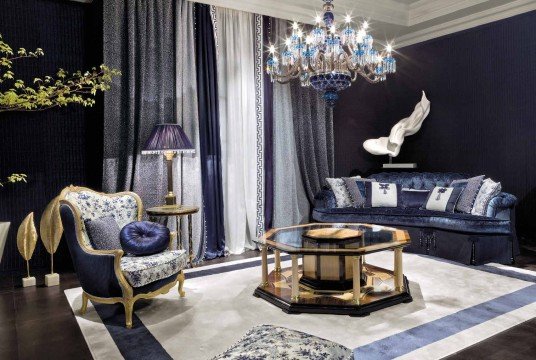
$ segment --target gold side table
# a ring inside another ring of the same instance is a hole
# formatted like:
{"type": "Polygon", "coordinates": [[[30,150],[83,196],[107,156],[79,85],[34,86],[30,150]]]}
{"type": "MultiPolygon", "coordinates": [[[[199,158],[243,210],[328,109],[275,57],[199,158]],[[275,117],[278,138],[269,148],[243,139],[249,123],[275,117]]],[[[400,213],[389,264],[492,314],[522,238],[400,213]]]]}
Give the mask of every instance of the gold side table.
{"type": "Polygon", "coordinates": [[[184,249],[181,233],[182,217],[187,215],[188,223],[188,235],[189,255],[189,259],[191,267],[194,267],[193,261],[194,257],[193,258],[192,223],[192,215],[199,211],[199,207],[192,206],[172,205],[165,205],[146,209],[150,221],[158,222],[158,217],[165,217],[167,218],[174,217],[176,222],[177,236],[177,245],[180,249],[184,249]]]}

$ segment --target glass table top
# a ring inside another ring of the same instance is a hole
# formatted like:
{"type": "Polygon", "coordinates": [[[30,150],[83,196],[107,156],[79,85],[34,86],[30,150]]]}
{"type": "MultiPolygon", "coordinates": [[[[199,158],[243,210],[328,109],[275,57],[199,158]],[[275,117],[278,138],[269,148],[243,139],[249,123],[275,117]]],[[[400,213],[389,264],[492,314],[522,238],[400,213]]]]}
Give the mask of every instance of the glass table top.
{"type": "Polygon", "coordinates": [[[261,244],[292,254],[342,255],[346,256],[359,255],[410,245],[410,238],[407,231],[394,228],[376,225],[340,223],[315,223],[282,228],[271,229],[256,241],[261,244]]]}

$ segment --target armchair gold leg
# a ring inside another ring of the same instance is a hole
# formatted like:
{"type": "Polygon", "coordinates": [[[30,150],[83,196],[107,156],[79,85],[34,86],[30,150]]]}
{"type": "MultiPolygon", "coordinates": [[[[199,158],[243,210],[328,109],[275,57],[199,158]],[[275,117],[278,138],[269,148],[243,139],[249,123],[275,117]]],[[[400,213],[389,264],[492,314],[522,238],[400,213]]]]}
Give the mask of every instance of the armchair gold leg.
{"type": "Polygon", "coordinates": [[[80,314],[83,315],[85,314],[87,310],[88,300],[89,300],[88,297],[85,292],[82,292],[82,305],[80,309],[80,314]]]}
{"type": "Polygon", "coordinates": [[[184,282],[185,280],[185,276],[183,271],[181,271],[178,276],[178,291],[181,298],[184,297],[185,297],[185,292],[183,289],[184,282]]]}
{"type": "Polygon", "coordinates": [[[131,329],[132,327],[132,319],[134,302],[131,300],[127,300],[123,303],[125,310],[126,328],[131,329]]]}

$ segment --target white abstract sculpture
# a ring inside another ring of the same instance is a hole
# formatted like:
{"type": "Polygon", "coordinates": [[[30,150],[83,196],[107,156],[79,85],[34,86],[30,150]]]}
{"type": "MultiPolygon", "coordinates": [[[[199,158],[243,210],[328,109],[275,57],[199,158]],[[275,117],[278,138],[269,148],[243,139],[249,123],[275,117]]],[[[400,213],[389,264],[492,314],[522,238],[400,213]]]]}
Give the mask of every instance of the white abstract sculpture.
{"type": "Polygon", "coordinates": [[[391,129],[389,137],[383,137],[376,139],[372,139],[366,140],[363,144],[365,150],[374,155],[389,155],[390,158],[398,156],[405,137],[413,135],[419,131],[424,120],[430,112],[430,103],[423,90],[421,101],[416,105],[412,114],[408,117],[401,120],[391,129]]]}

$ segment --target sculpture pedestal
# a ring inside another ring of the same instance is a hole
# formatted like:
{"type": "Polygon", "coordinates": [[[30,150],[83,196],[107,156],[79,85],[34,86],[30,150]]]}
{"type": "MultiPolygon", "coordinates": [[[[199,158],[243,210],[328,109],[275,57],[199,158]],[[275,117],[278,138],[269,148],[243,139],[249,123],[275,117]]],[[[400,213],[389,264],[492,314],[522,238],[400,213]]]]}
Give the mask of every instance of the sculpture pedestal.
{"type": "Polygon", "coordinates": [[[34,277],[27,277],[22,279],[22,286],[25,287],[35,286],[36,284],[36,278],[34,277]]]}
{"type": "Polygon", "coordinates": [[[415,163],[385,163],[387,164],[383,164],[383,169],[415,169],[417,168],[417,164],[415,163]]]}
{"type": "Polygon", "coordinates": [[[58,286],[60,282],[59,274],[57,273],[51,273],[53,274],[49,274],[45,275],[45,285],[48,287],[54,286],[58,286]]]}

